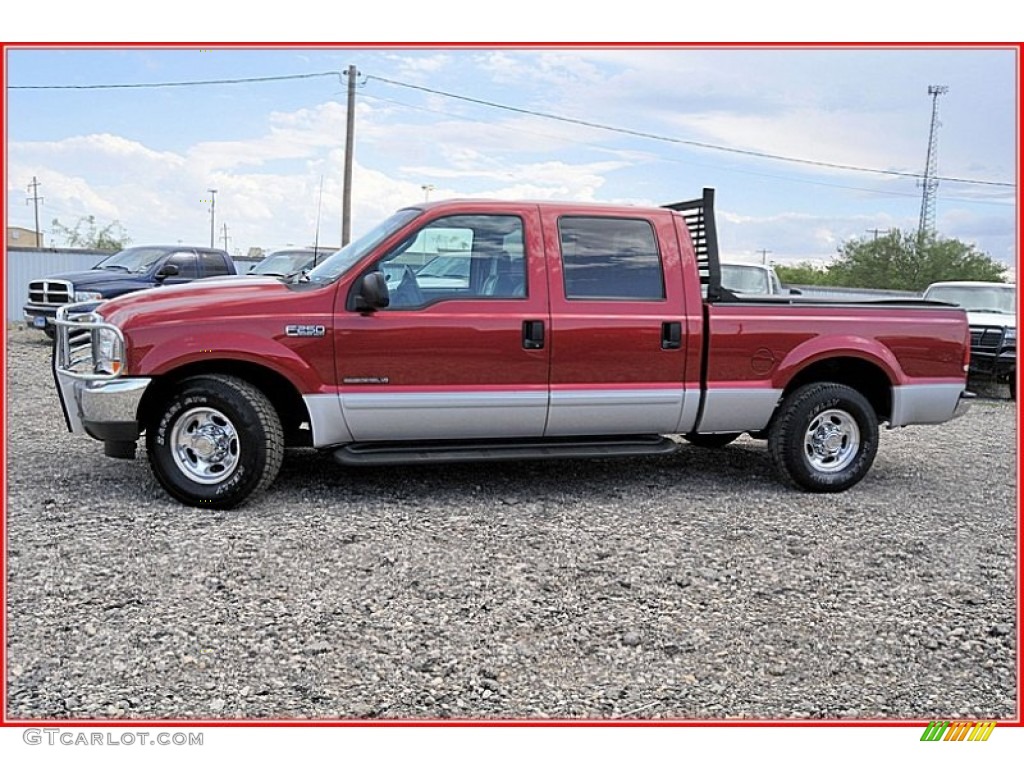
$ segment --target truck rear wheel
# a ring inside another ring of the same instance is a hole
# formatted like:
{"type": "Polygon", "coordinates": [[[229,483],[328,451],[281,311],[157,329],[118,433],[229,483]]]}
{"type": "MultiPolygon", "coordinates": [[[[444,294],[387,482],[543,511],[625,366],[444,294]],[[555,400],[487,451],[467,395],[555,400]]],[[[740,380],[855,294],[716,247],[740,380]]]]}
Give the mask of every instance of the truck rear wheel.
{"type": "Polygon", "coordinates": [[[204,375],[183,380],[154,412],[147,426],[146,440],[149,462],[156,478],[171,496],[190,506],[226,509],[235,507],[267,488],[277,476],[283,457],[283,430],[277,413],[263,392],[241,379],[224,375],[204,375]]]}
{"type": "Polygon", "coordinates": [[[769,453],[776,471],[784,481],[804,490],[826,493],[843,491],[860,481],[871,467],[878,448],[878,422],[874,410],[864,396],[848,386],[832,383],[813,383],[797,389],[784,400],[769,429],[768,442],[769,453]]]}

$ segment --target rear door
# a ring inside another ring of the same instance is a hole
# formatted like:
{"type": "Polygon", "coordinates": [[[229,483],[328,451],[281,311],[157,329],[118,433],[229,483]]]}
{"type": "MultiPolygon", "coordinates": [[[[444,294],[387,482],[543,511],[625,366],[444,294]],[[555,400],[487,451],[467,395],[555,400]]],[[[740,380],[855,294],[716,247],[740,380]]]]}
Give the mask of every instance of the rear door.
{"type": "Polygon", "coordinates": [[[227,257],[223,254],[215,251],[199,251],[202,272],[204,278],[209,277],[224,276],[234,274],[227,261],[227,257]]]}
{"type": "Polygon", "coordinates": [[[385,309],[359,313],[348,300],[336,320],[336,362],[345,421],[357,441],[537,437],[543,434],[547,414],[550,349],[547,336],[549,315],[542,235],[536,206],[512,204],[500,211],[469,205],[463,210],[440,213],[370,267],[385,274],[392,303],[385,309]]]}
{"type": "Polygon", "coordinates": [[[684,375],[686,328],[680,255],[670,213],[649,218],[629,212],[597,214],[592,209],[574,212],[571,208],[545,211],[542,218],[549,261],[549,289],[551,296],[551,398],[546,436],[676,433],[684,410],[684,375]]]}

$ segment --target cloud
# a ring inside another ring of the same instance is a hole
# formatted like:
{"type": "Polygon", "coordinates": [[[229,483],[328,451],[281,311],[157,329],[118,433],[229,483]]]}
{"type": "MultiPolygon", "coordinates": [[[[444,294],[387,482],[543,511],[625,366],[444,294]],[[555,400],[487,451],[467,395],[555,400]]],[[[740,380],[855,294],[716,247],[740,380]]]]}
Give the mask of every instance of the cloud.
{"type": "Polygon", "coordinates": [[[395,78],[413,80],[417,82],[422,82],[426,81],[451,64],[455,54],[444,52],[438,53],[412,56],[396,54],[386,56],[385,60],[389,61],[395,68],[395,78]]]}
{"type": "Polygon", "coordinates": [[[819,263],[829,262],[836,254],[838,247],[847,240],[866,237],[869,230],[877,229],[881,231],[899,227],[906,228],[913,224],[908,220],[899,220],[884,212],[868,215],[838,216],[788,212],[770,216],[753,217],[722,210],[717,213],[720,248],[724,258],[743,261],[762,261],[761,249],[766,249],[768,262],[787,263],[807,260],[819,263]]]}
{"type": "MultiPolygon", "coordinates": [[[[74,136],[58,141],[11,143],[10,178],[41,178],[48,208],[69,219],[92,214],[102,221],[118,219],[136,242],[209,242],[209,188],[217,189],[216,216],[218,242],[225,222],[232,242],[243,251],[254,245],[271,248],[293,243],[310,244],[315,235],[321,176],[324,180],[321,213],[322,243],[339,244],[345,112],[335,101],[304,109],[269,113],[264,131],[252,137],[227,141],[200,141],[179,153],[155,151],[138,142],[111,134],[74,136]]],[[[530,131],[537,124],[529,118],[512,118],[499,126],[458,120],[442,122],[427,133],[421,125],[397,122],[387,109],[364,107],[356,144],[369,159],[354,163],[353,233],[357,235],[398,208],[424,199],[423,184],[433,184],[432,198],[459,197],[596,199],[608,175],[634,161],[625,157],[596,162],[560,160],[523,162],[513,159],[531,148],[536,153],[545,140],[553,146],[567,146],[567,138],[553,134],[542,139],[530,131]],[[374,146],[387,152],[387,173],[371,161],[374,146]]],[[[20,199],[22,190],[10,188],[9,199],[20,199]]]]}

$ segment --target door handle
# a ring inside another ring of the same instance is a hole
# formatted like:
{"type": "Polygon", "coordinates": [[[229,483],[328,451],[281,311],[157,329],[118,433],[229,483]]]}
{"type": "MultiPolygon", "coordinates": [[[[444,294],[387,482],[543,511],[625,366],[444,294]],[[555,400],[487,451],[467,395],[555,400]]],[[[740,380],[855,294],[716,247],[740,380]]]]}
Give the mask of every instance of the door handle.
{"type": "Polygon", "coordinates": [[[665,350],[680,349],[682,345],[682,333],[681,322],[675,321],[667,321],[662,323],[661,348],[665,350]]]}
{"type": "Polygon", "coordinates": [[[524,349],[533,350],[544,348],[545,339],[544,322],[540,320],[525,320],[522,325],[522,345],[524,349]]]}

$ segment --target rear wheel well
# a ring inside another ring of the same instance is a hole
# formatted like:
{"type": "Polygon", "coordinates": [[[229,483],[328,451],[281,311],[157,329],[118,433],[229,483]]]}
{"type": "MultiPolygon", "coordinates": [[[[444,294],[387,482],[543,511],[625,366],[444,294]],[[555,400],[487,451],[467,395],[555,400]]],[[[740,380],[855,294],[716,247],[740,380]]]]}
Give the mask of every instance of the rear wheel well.
{"type": "Polygon", "coordinates": [[[857,391],[867,399],[881,422],[890,419],[892,408],[892,386],[886,373],[874,363],[859,358],[841,357],[819,361],[802,370],[786,385],[783,395],[784,398],[797,389],[807,384],[818,382],[832,382],[845,385],[857,391]]]}
{"type": "Polygon", "coordinates": [[[309,427],[310,417],[304,401],[292,383],[282,375],[260,365],[238,361],[221,360],[217,361],[205,361],[184,366],[154,378],[152,384],[147,388],[138,410],[139,423],[145,428],[152,414],[159,411],[159,406],[180,381],[189,377],[207,374],[221,374],[233,376],[248,382],[260,390],[270,401],[278,415],[284,432],[285,444],[289,447],[312,446],[312,433],[309,427]],[[301,428],[305,422],[307,428],[301,428]]]}

